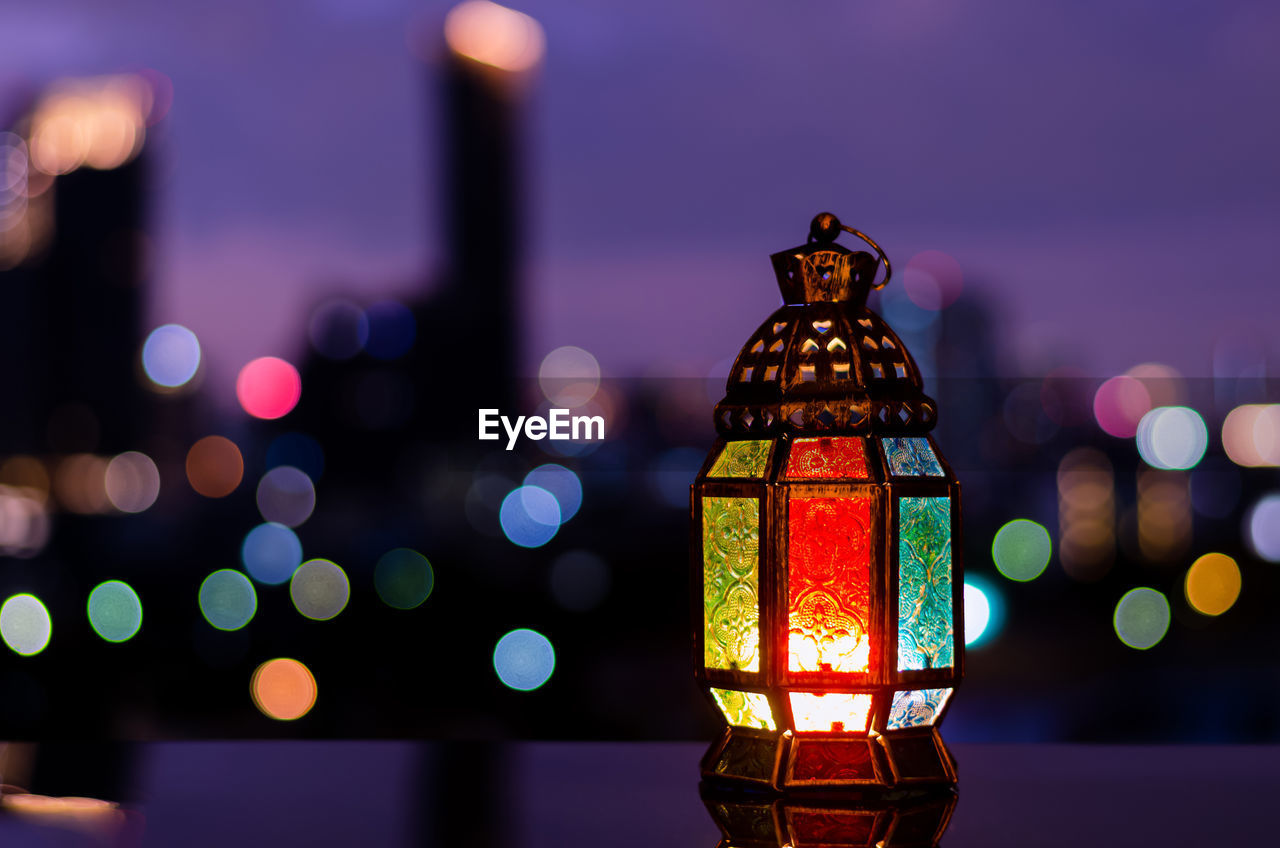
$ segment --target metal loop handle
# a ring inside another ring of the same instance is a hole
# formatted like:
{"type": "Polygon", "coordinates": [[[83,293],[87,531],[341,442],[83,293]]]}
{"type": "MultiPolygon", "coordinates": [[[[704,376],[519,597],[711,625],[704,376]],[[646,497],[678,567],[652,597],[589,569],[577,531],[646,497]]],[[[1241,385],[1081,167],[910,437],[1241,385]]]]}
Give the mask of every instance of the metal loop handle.
{"type": "Polygon", "coordinates": [[[886,270],[886,274],[883,280],[878,284],[873,284],[871,288],[878,291],[884,288],[890,280],[892,275],[892,270],[890,262],[886,254],[882,249],[875,241],[865,234],[854,228],[841,224],[840,229],[857,236],[873,248],[877,253],[886,270]]]}

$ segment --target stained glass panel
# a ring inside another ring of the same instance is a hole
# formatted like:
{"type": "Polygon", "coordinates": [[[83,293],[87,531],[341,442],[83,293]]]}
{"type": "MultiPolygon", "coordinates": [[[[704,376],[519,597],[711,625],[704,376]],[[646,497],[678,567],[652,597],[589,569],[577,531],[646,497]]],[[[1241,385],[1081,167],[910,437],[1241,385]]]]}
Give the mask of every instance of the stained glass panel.
{"type": "Polygon", "coordinates": [[[953,690],[949,688],[906,690],[895,693],[887,723],[887,729],[894,730],[918,727],[931,726],[947,702],[953,690]]]}
{"type": "Polygon", "coordinates": [[[759,531],[759,504],[755,498],[704,497],[702,501],[702,527],[704,562],[704,661],[706,668],[759,671],[759,606],[758,583],[759,531]]]}
{"type": "Polygon", "coordinates": [[[796,732],[866,732],[872,701],[871,694],[791,692],[789,696],[796,732]]]}
{"type": "Polygon", "coordinates": [[[868,672],[870,651],[869,616],[870,524],[870,496],[862,495],[843,498],[791,498],[789,508],[788,599],[788,668],[792,671],[868,672]]]}
{"type": "Polygon", "coordinates": [[[865,444],[863,439],[850,437],[799,438],[793,442],[788,460],[786,473],[788,478],[815,479],[869,479],[865,444]]]}
{"type": "Polygon", "coordinates": [[[715,478],[761,478],[765,474],[772,444],[771,440],[728,441],[707,476],[715,478]]]}
{"type": "Polygon", "coordinates": [[[898,670],[950,668],[954,660],[952,563],[951,544],[951,505],[948,497],[900,497],[899,502],[899,538],[898,555],[899,579],[898,670]]]}
{"type": "Polygon", "coordinates": [[[884,437],[881,441],[890,472],[895,476],[928,476],[939,477],[944,476],[944,472],[926,437],[884,437]]]}
{"type": "Polygon", "coordinates": [[[727,723],[731,725],[769,730],[776,729],[768,698],[765,694],[726,689],[712,688],[711,693],[724,716],[727,723]]]}

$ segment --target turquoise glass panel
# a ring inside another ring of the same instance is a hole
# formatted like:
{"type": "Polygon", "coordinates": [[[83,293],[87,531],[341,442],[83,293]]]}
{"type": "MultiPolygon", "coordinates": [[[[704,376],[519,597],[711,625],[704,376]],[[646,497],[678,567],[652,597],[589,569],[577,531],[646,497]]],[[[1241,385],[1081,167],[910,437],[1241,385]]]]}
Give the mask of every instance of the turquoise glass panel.
{"type": "Polygon", "coordinates": [[[898,666],[900,670],[951,668],[954,662],[952,559],[951,544],[951,506],[949,497],[899,497],[898,577],[899,577],[898,666]]]}
{"type": "Polygon", "coordinates": [[[938,477],[944,476],[944,472],[927,438],[921,437],[883,437],[881,441],[889,471],[895,476],[919,477],[923,476],[938,477]]]}

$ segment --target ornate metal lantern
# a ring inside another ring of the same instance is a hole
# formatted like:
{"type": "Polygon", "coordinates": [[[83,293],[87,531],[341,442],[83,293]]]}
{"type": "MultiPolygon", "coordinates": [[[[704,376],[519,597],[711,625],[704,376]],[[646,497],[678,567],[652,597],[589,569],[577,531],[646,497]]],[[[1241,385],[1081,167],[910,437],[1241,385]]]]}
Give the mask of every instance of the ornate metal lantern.
{"type": "Polygon", "coordinates": [[[729,725],[702,761],[703,780],[778,790],[931,786],[955,783],[955,764],[936,728],[963,673],[962,580],[959,484],[928,434],[936,420],[936,403],[924,394],[920,371],[896,334],[865,304],[870,290],[889,283],[891,264],[874,241],[824,212],[813,220],[808,244],[770,257],[785,301],[746,342],[732,367],[725,397],[714,410],[719,439],[693,484],[691,549],[695,588],[695,660],[699,684],[729,725]],[[850,251],[834,242],[843,229],[865,240],[879,255],[850,251]],[[886,277],[872,285],[882,261],[886,277]]]}

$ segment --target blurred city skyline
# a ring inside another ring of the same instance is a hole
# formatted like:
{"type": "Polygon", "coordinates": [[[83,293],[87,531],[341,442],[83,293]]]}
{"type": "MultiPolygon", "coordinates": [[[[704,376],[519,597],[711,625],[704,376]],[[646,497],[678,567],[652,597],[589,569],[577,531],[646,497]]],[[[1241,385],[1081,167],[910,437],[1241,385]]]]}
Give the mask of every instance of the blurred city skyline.
{"type": "MultiPolygon", "coordinates": [[[[584,346],[614,375],[701,373],[729,355],[773,301],[766,254],[800,241],[809,215],[828,208],[878,238],[901,269],[920,250],[938,249],[959,261],[967,289],[985,296],[995,311],[1010,375],[1068,363],[1105,378],[1144,361],[1166,362],[1191,377],[1211,375],[1214,345],[1221,338],[1252,338],[1274,358],[1277,344],[1262,323],[1280,307],[1280,291],[1267,283],[1280,256],[1275,237],[1280,121],[1270,103],[1280,70],[1266,34],[1280,30],[1280,15],[1262,3],[1204,4],[1174,12],[1152,2],[1116,11],[1098,4],[984,2],[961,11],[933,2],[745,9],[738,4],[577,4],[521,3],[547,30],[547,55],[526,93],[528,234],[523,371],[531,373],[545,352],[564,343],[584,346]],[[661,320],[669,342],[654,348],[652,327],[661,320]]],[[[175,8],[147,1],[104,9],[82,1],[7,8],[0,44],[0,104],[7,113],[53,78],[152,67],[172,83],[172,107],[151,139],[157,197],[153,200],[150,327],[174,320],[195,330],[207,352],[209,397],[223,409],[234,406],[234,374],[253,356],[301,354],[310,308],[328,294],[410,297],[438,278],[444,253],[437,167],[439,25],[450,3],[326,1],[175,8]]]]}

